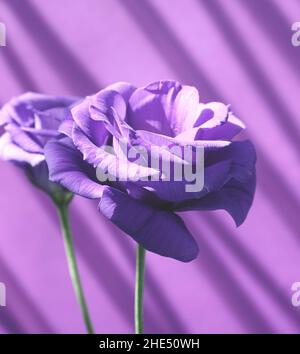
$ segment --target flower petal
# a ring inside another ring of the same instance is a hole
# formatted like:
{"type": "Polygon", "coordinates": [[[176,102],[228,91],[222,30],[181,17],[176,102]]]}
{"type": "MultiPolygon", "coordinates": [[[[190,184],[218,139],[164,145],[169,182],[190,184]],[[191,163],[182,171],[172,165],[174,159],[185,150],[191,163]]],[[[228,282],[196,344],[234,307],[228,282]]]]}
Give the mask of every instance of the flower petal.
{"type": "Polygon", "coordinates": [[[34,128],[37,130],[43,129],[41,130],[57,131],[57,130],[59,126],[64,120],[68,120],[72,119],[70,108],[71,110],[71,107],[57,107],[41,112],[36,112],[34,115],[35,122],[34,123],[34,128]]]}
{"type": "Polygon", "coordinates": [[[212,191],[220,189],[226,182],[230,174],[231,164],[230,159],[225,161],[222,161],[212,166],[205,168],[203,180],[199,175],[195,176],[195,181],[187,181],[186,176],[180,181],[173,181],[175,180],[167,181],[162,180],[160,181],[137,181],[136,184],[152,192],[157,197],[166,202],[179,203],[192,199],[200,199],[212,191]],[[194,186],[193,190],[187,189],[193,185],[194,186]]]}
{"type": "Polygon", "coordinates": [[[45,159],[43,154],[26,152],[18,146],[12,142],[11,138],[9,133],[4,133],[0,138],[0,157],[4,160],[11,161],[23,164],[29,163],[31,166],[35,166],[42,162],[45,159]]]}
{"type": "Polygon", "coordinates": [[[74,123],[73,119],[65,119],[60,125],[58,129],[58,132],[63,134],[69,137],[70,138],[72,138],[72,134],[74,126],[75,126],[75,121],[74,123]]]}
{"type": "Polygon", "coordinates": [[[37,110],[42,111],[43,111],[54,108],[63,107],[67,107],[71,105],[79,99],[78,97],[60,96],[54,96],[43,94],[31,92],[28,92],[24,94],[13,99],[15,103],[25,103],[29,104],[37,110]]]}
{"type": "Polygon", "coordinates": [[[227,120],[224,122],[220,122],[217,125],[215,120],[208,121],[199,127],[195,127],[187,130],[176,136],[176,139],[192,141],[211,140],[231,140],[235,136],[245,129],[245,126],[241,120],[240,120],[231,113],[230,113],[227,120]]]}
{"type": "Polygon", "coordinates": [[[199,96],[196,88],[188,86],[183,86],[174,81],[159,81],[142,88],[137,89],[132,95],[129,101],[128,122],[134,129],[146,130],[157,133],[163,134],[169,136],[174,136],[191,127],[197,116],[199,104],[199,96]]]}
{"type": "Polygon", "coordinates": [[[199,198],[211,191],[222,187],[226,180],[231,169],[232,161],[228,158],[204,169],[204,161],[205,154],[211,151],[222,151],[222,148],[231,144],[229,141],[195,141],[189,144],[174,138],[140,130],[130,135],[131,144],[145,147],[151,159],[151,163],[155,161],[155,166],[149,166],[153,168],[157,166],[161,168],[160,178],[149,180],[144,179],[136,181],[137,186],[145,188],[153,193],[162,200],[175,203],[194,198],[199,198]],[[175,171],[183,171],[181,179],[175,178],[175,171]],[[194,154],[191,157],[186,155],[190,153],[194,154]],[[184,148],[186,144],[189,148],[184,148]],[[191,188],[192,183],[195,186],[191,188]]]}
{"type": "Polygon", "coordinates": [[[129,128],[125,121],[127,106],[126,108],[126,103],[122,95],[115,91],[112,91],[105,89],[92,97],[91,101],[90,110],[90,115],[93,120],[103,122],[107,130],[114,136],[120,137],[125,131],[126,134],[127,128],[124,132],[124,125],[129,128]]]}
{"type": "Polygon", "coordinates": [[[239,181],[244,182],[251,178],[255,170],[256,158],[256,152],[254,146],[251,141],[247,140],[242,141],[235,141],[221,149],[217,150],[211,150],[207,152],[205,157],[205,161],[206,167],[226,160],[231,160],[231,166],[230,177],[234,178],[239,181]]]}
{"type": "Polygon", "coordinates": [[[34,136],[29,133],[27,133],[22,129],[12,122],[11,124],[6,125],[5,129],[10,135],[11,139],[14,144],[18,146],[25,151],[29,152],[30,153],[35,153],[42,154],[43,152],[43,148],[42,146],[37,140],[34,136]]]}
{"type": "Polygon", "coordinates": [[[73,118],[75,122],[78,126],[89,138],[92,142],[98,146],[100,146],[104,144],[108,136],[108,133],[106,129],[103,121],[97,121],[91,118],[90,112],[90,108],[92,101],[91,97],[87,97],[72,108],[71,111],[73,118]]]}
{"type": "Polygon", "coordinates": [[[136,241],[148,250],[158,254],[176,259],[183,262],[188,262],[196,258],[198,251],[198,247],[194,239],[188,230],[180,217],[172,213],[155,209],[143,203],[132,198],[120,191],[109,187],[105,187],[99,206],[100,212],[136,241]]]}
{"type": "Polygon", "coordinates": [[[35,112],[39,111],[43,111],[54,108],[63,107],[67,107],[73,104],[79,98],[72,97],[56,96],[52,96],[30,92],[28,92],[20,96],[12,98],[8,103],[6,103],[0,111],[0,125],[6,123],[14,121],[22,125],[33,122],[35,112]]]}
{"type": "Polygon", "coordinates": [[[228,117],[230,107],[220,102],[210,102],[206,104],[200,104],[199,111],[200,109],[199,115],[196,121],[194,122],[193,127],[197,127],[201,126],[212,127],[216,126],[222,123],[225,123],[228,117]]]}
{"type": "Polygon", "coordinates": [[[162,200],[175,203],[176,210],[176,203],[180,203],[191,199],[200,199],[211,193],[219,191],[232,179],[242,183],[246,183],[252,179],[255,172],[256,154],[253,144],[249,141],[235,141],[226,146],[212,149],[210,148],[204,150],[204,179],[202,180],[200,175],[201,171],[198,166],[199,170],[195,177],[194,181],[187,181],[186,176],[180,181],[171,180],[167,181],[162,180],[158,181],[137,181],[136,184],[149,190],[162,200]],[[192,184],[195,186],[193,191],[187,190],[187,186],[192,184]]]}
{"type": "Polygon", "coordinates": [[[103,186],[96,182],[96,171],[91,166],[84,162],[81,154],[70,142],[69,138],[65,138],[59,141],[50,141],[45,148],[45,155],[49,170],[49,174],[50,180],[59,183],[67,189],[72,192],[88,198],[99,198],[102,196],[103,186]]]}
{"type": "Polygon", "coordinates": [[[131,162],[123,158],[119,158],[114,152],[112,147],[98,147],[91,142],[88,138],[78,127],[74,127],[72,137],[73,137],[73,141],[78,150],[82,153],[83,159],[96,168],[97,166],[97,176],[110,176],[111,178],[110,182],[115,181],[121,181],[122,186],[126,181],[135,181],[139,178],[153,175],[159,173],[159,171],[137,164],[131,162]]]}
{"type": "Polygon", "coordinates": [[[255,167],[256,159],[256,153],[253,144],[249,141],[237,141],[219,151],[209,151],[206,162],[211,164],[206,169],[221,163],[228,161],[230,162],[230,168],[222,185],[217,188],[217,185],[206,195],[199,199],[187,200],[174,206],[174,210],[178,211],[189,210],[207,210],[224,209],[232,216],[237,226],[241,225],[244,221],[251,206],[253,201],[255,191],[256,181],[255,167]]]}
{"type": "Polygon", "coordinates": [[[234,179],[232,179],[219,191],[211,193],[200,199],[194,199],[180,204],[176,209],[176,211],[205,210],[211,210],[224,209],[231,215],[235,222],[236,226],[240,226],[245,220],[253,202],[256,183],[255,172],[247,182],[243,183],[234,179]]]}
{"type": "Polygon", "coordinates": [[[122,95],[125,102],[128,102],[130,97],[136,89],[136,87],[131,84],[127,82],[117,82],[106,87],[106,90],[115,91],[122,95]]]}

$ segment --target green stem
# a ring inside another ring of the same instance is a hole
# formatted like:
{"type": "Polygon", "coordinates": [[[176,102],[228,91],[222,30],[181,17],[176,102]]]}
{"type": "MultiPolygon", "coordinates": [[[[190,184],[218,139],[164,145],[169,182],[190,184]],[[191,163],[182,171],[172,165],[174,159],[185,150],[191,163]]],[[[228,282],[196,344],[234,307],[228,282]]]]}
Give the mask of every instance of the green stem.
{"type": "Polygon", "coordinates": [[[80,305],[86,327],[89,334],[94,334],[93,329],[89,314],[82,287],[76,260],[72,238],[68,217],[68,204],[66,203],[57,204],[58,212],[61,224],[61,228],[63,236],[66,253],[70,275],[77,298],[80,305]]]}
{"type": "Polygon", "coordinates": [[[138,245],[137,247],[136,260],[136,276],[135,299],[135,333],[138,334],[142,334],[143,332],[143,299],[144,285],[145,263],[145,250],[142,246],[138,245]]]}

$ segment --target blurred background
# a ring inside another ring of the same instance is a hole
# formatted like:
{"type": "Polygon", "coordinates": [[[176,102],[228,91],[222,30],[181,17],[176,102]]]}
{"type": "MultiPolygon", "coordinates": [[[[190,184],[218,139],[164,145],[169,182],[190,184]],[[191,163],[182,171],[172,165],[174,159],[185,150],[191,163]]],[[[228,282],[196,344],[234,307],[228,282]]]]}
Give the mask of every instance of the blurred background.
{"type": "MultiPolygon", "coordinates": [[[[292,23],[300,20],[300,4],[297,0],[45,0],[0,0],[0,20],[7,26],[7,47],[0,47],[0,104],[28,90],[54,94],[86,95],[97,91],[105,85],[124,80],[141,86],[160,79],[175,79],[198,88],[202,102],[219,100],[232,105],[232,110],[248,125],[247,136],[256,144],[258,156],[258,184],[254,205],[245,223],[238,230],[229,216],[224,211],[185,213],[185,221],[199,242],[200,254],[196,261],[186,264],[148,253],[145,292],[145,331],[155,333],[296,333],[300,331],[300,308],[293,307],[291,300],[293,283],[300,280],[300,190],[299,186],[300,110],[299,84],[300,76],[300,47],[291,46],[292,23]]],[[[0,333],[85,333],[84,327],[69,277],[55,210],[47,197],[29,184],[22,172],[10,164],[0,161],[0,280],[7,286],[7,307],[0,307],[0,333]]],[[[135,243],[98,213],[94,202],[77,197],[72,204],[71,216],[80,269],[95,328],[98,333],[133,333],[135,243]]]]}

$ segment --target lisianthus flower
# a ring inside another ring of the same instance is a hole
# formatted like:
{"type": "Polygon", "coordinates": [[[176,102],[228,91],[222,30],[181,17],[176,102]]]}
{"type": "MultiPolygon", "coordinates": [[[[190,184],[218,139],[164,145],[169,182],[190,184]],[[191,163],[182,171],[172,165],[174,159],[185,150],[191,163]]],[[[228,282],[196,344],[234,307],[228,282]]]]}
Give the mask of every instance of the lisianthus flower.
{"type": "Polygon", "coordinates": [[[51,180],[59,183],[73,192],[89,198],[100,198],[99,211],[146,249],[158,254],[186,262],[195,258],[198,253],[198,245],[177,212],[195,210],[209,210],[224,209],[231,215],[237,225],[241,224],[245,219],[253,201],[255,186],[255,168],[256,156],[254,147],[250,141],[233,141],[234,137],[245,128],[244,124],[234,115],[229,106],[219,102],[200,103],[198,89],[173,81],[160,81],[138,89],[131,84],[121,82],[110,86],[93,95],[87,97],[71,109],[72,119],[65,122],[61,128],[67,137],[61,140],[49,142],[45,149],[51,180]],[[187,181],[171,179],[167,181],[162,178],[163,170],[158,166],[155,171],[151,166],[137,164],[119,148],[124,141],[131,147],[142,147],[147,152],[156,146],[160,152],[159,161],[169,160],[173,162],[179,157],[169,152],[166,147],[175,146],[181,148],[188,145],[194,148],[201,147],[204,151],[204,181],[202,190],[190,192],[186,189],[187,181]],[[115,179],[99,182],[96,175],[96,169],[100,167],[103,172],[110,171],[115,179]],[[122,180],[124,156],[130,171],[127,180],[122,180]],[[157,172],[158,180],[136,178],[138,176],[149,177],[157,172]],[[112,166],[118,160],[120,168],[115,170],[112,166]],[[102,148],[107,145],[111,146],[112,152],[102,148]]]}
{"type": "Polygon", "coordinates": [[[4,132],[0,138],[0,158],[14,163],[24,169],[33,184],[42,189],[51,195],[59,195],[62,191],[61,185],[49,181],[48,170],[44,154],[44,147],[49,140],[59,137],[58,128],[64,119],[67,119],[70,114],[70,108],[77,100],[76,98],[52,96],[29,92],[14,98],[4,105],[0,111],[0,126],[3,126],[4,132]]]}
{"type": "Polygon", "coordinates": [[[14,98],[4,105],[0,111],[0,127],[4,126],[4,132],[0,138],[0,158],[10,161],[23,169],[33,184],[48,194],[51,198],[56,206],[60,221],[71,278],[78,301],[80,305],[86,326],[89,333],[94,333],[86,304],[78,270],[72,239],[71,230],[68,219],[68,207],[73,195],[69,190],[56,183],[49,180],[49,173],[47,164],[45,160],[44,148],[47,143],[53,139],[59,139],[61,134],[58,129],[66,121],[71,118],[70,113],[70,109],[78,99],[70,97],[62,97],[52,96],[29,92],[14,98]]]}

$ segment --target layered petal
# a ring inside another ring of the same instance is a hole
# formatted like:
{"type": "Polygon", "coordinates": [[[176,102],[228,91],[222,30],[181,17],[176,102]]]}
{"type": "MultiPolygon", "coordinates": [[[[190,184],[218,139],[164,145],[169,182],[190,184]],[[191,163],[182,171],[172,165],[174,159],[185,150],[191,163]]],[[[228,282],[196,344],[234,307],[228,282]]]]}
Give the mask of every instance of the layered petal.
{"type": "Polygon", "coordinates": [[[41,130],[56,131],[61,123],[65,120],[69,120],[72,119],[71,115],[71,111],[70,111],[72,106],[68,106],[66,107],[58,107],[52,108],[42,112],[36,112],[34,115],[34,124],[33,128],[37,130],[41,130]]]}
{"type": "Polygon", "coordinates": [[[130,83],[126,82],[117,82],[106,87],[106,90],[118,92],[120,94],[121,94],[127,104],[131,96],[136,89],[136,87],[130,83]]]}
{"type": "Polygon", "coordinates": [[[23,130],[18,126],[15,124],[8,124],[5,128],[5,129],[10,135],[12,142],[19,147],[25,151],[30,153],[34,153],[43,154],[43,149],[41,145],[35,138],[33,134],[28,133],[23,130]]]}
{"type": "Polygon", "coordinates": [[[168,181],[160,180],[162,181],[137,181],[136,184],[152,192],[157,197],[163,201],[177,203],[192,199],[200,199],[212,191],[220,189],[226,182],[230,173],[231,165],[231,161],[227,160],[206,168],[201,172],[205,176],[194,175],[194,180],[187,179],[187,176],[183,176],[183,179],[179,181],[172,180],[168,181]]]}
{"type": "Polygon", "coordinates": [[[22,165],[24,164],[28,164],[32,166],[35,166],[42,162],[45,159],[43,154],[38,153],[34,153],[28,152],[24,150],[12,142],[12,140],[9,133],[4,133],[0,138],[0,158],[7,161],[12,161],[18,163],[22,165]]]}
{"type": "Polygon", "coordinates": [[[125,121],[127,106],[126,108],[126,103],[122,95],[115,91],[108,90],[106,89],[93,96],[91,100],[90,113],[92,120],[96,121],[103,122],[106,129],[109,132],[114,136],[120,137],[123,133],[123,127],[125,124],[127,128],[128,127],[125,121]]]}
{"type": "Polygon", "coordinates": [[[176,139],[184,140],[189,141],[214,140],[230,140],[240,133],[241,131],[245,129],[245,124],[232,114],[230,114],[228,118],[225,122],[219,122],[219,124],[213,125],[216,121],[211,122],[209,121],[205,123],[199,127],[195,127],[187,130],[176,136],[176,139]]]}
{"type": "Polygon", "coordinates": [[[101,184],[96,182],[96,173],[95,169],[85,162],[84,162],[81,154],[72,144],[68,138],[65,138],[59,141],[49,141],[45,148],[45,155],[49,170],[49,176],[50,180],[59,183],[67,189],[72,192],[88,198],[100,198],[102,195],[103,187],[101,184]]]}
{"type": "Polygon", "coordinates": [[[92,103],[92,97],[87,97],[72,108],[71,112],[74,120],[76,124],[89,138],[95,145],[100,146],[104,144],[108,136],[108,133],[106,129],[103,121],[98,121],[91,118],[90,107],[92,103]]]}
{"type": "Polygon", "coordinates": [[[106,146],[98,147],[91,142],[88,138],[78,127],[74,127],[72,134],[74,144],[82,154],[84,160],[97,169],[97,177],[105,176],[112,179],[109,181],[119,181],[123,182],[130,181],[135,181],[139,178],[154,175],[160,172],[147,166],[143,166],[129,161],[116,155],[112,147],[106,146]]]}
{"type": "Polygon", "coordinates": [[[229,105],[226,105],[220,102],[212,102],[205,104],[199,104],[200,112],[198,117],[191,128],[187,129],[176,136],[176,138],[181,139],[192,141],[197,140],[230,140],[244,129],[245,129],[244,123],[235,116],[231,111],[229,105]]]}
{"type": "Polygon", "coordinates": [[[28,92],[20,96],[12,98],[8,103],[4,105],[0,112],[0,124],[8,123],[14,121],[21,125],[28,124],[32,124],[34,121],[34,114],[39,111],[41,112],[50,109],[60,107],[67,107],[73,104],[77,99],[73,97],[53,96],[46,95],[30,92],[28,92]]]}
{"type": "Polygon", "coordinates": [[[16,104],[13,105],[21,104],[23,103],[28,106],[34,107],[37,111],[43,111],[54,108],[61,107],[67,107],[71,105],[79,99],[78,97],[62,96],[55,96],[32,92],[28,92],[11,100],[16,104]]]}
{"type": "Polygon", "coordinates": [[[228,115],[230,111],[230,107],[220,102],[208,102],[210,103],[203,104],[203,103],[199,105],[199,115],[197,119],[193,124],[193,127],[197,127],[206,125],[208,127],[213,127],[226,122],[228,115]]]}
{"type": "Polygon", "coordinates": [[[247,182],[242,183],[242,182],[232,179],[218,191],[211,193],[200,199],[192,199],[178,205],[175,209],[178,211],[205,210],[215,210],[222,209],[227,211],[231,216],[235,222],[236,226],[240,226],[245,220],[252,205],[255,192],[256,182],[255,171],[247,182]]]}
{"type": "Polygon", "coordinates": [[[75,123],[73,119],[65,119],[60,125],[58,129],[58,132],[63,134],[69,137],[70,138],[72,138],[72,134],[75,123]]]}
{"type": "MultiPolygon", "coordinates": [[[[255,171],[256,153],[253,144],[249,141],[242,141],[238,142],[234,142],[229,146],[216,153],[216,151],[210,152],[208,159],[211,164],[207,169],[230,160],[230,168],[224,181],[219,186],[215,186],[208,191],[202,198],[187,200],[174,206],[174,210],[178,211],[189,210],[211,210],[224,209],[232,216],[237,226],[241,225],[244,221],[252,204],[254,196],[256,184],[256,175],[255,171]]],[[[216,178],[216,174],[210,177],[216,178]]],[[[205,183],[209,182],[207,177],[205,183]]]]}
{"type": "MultiPolygon", "coordinates": [[[[211,191],[220,188],[227,181],[232,164],[231,160],[227,159],[205,169],[205,153],[211,151],[220,151],[225,147],[231,144],[229,141],[196,141],[189,143],[173,138],[145,131],[136,131],[130,135],[130,144],[134,146],[143,146],[148,154],[149,167],[154,168],[160,168],[159,178],[138,180],[135,183],[139,186],[145,188],[155,194],[159,199],[169,202],[178,202],[193,198],[199,198],[211,191]]],[[[157,177],[157,173],[153,175],[157,177]]]]}
{"type": "Polygon", "coordinates": [[[231,161],[231,168],[229,178],[234,178],[242,182],[247,181],[252,176],[255,171],[256,157],[256,152],[254,146],[251,141],[247,140],[242,141],[235,141],[219,150],[211,150],[206,153],[205,159],[205,163],[206,167],[210,166],[219,162],[229,160],[231,161]]]}
{"type": "Polygon", "coordinates": [[[180,217],[172,213],[155,209],[150,206],[132,198],[120,191],[109,187],[105,187],[99,206],[100,212],[146,249],[160,255],[173,258],[185,262],[193,260],[198,255],[198,247],[194,239],[188,230],[180,217]]]}
{"type": "Polygon", "coordinates": [[[135,129],[145,130],[173,137],[185,130],[192,127],[192,125],[198,115],[199,97],[197,89],[189,86],[183,86],[177,82],[173,81],[160,81],[150,84],[144,88],[140,88],[135,91],[130,98],[129,103],[127,119],[129,124],[135,129]]]}

